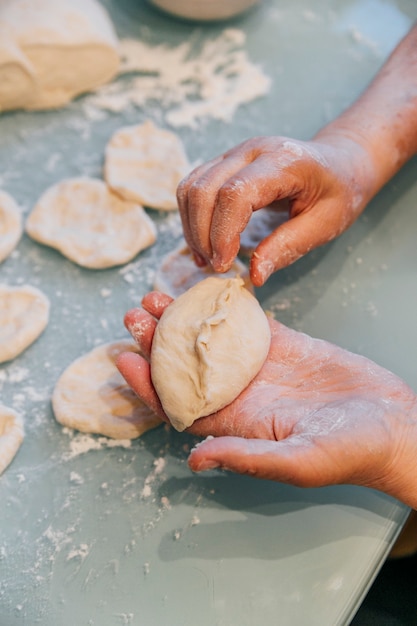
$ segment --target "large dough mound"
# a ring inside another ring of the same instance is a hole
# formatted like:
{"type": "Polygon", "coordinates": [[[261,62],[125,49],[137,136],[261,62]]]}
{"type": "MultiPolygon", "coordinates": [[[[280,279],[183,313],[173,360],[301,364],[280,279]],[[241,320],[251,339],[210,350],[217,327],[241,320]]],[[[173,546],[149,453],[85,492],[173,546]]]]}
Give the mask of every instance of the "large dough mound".
{"type": "Polygon", "coordinates": [[[191,169],[181,139],[175,133],[157,127],[149,119],[144,124],[120,128],[111,138],[106,148],[104,172],[105,178],[110,187],[122,197],[128,200],[136,201],[147,207],[163,210],[177,210],[176,189],[180,181],[191,169]]]}
{"type": "Polygon", "coordinates": [[[87,433],[101,434],[116,439],[129,439],[138,437],[148,430],[162,424],[161,419],[152,412],[136,395],[128,386],[116,368],[115,361],[121,352],[138,350],[131,342],[120,341],[99,346],[76,360],[68,366],[57,382],[52,397],[52,404],[56,420],[63,425],[87,433]]]}
{"type": "Polygon", "coordinates": [[[99,86],[115,76],[119,67],[118,41],[108,14],[97,0],[0,0],[0,111],[17,108],[32,109],[44,109],[62,106],[76,96],[99,86]]]}
{"type": "Polygon", "coordinates": [[[151,356],[151,374],[153,383],[166,413],[175,428],[181,432],[197,419],[219,410],[234,400],[247,386],[260,370],[268,354],[270,343],[270,327],[266,316],[256,298],[245,289],[240,278],[227,279],[216,277],[210,277],[195,285],[166,308],[157,326],[153,340],[151,356]]]}
{"type": "Polygon", "coordinates": [[[40,198],[26,221],[26,230],[30,237],[43,244],[56,248],[65,256],[79,265],[92,269],[102,269],[126,263],[141,251],[154,243],[156,239],[156,226],[141,206],[136,203],[124,201],[109,190],[102,180],[83,177],[61,181],[48,189],[40,198]]]}

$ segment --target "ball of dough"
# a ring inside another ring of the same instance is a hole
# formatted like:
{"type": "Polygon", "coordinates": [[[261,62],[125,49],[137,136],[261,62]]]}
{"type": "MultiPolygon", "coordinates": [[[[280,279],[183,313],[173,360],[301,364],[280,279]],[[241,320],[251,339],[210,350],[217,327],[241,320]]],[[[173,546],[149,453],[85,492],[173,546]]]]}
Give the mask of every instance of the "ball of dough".
{"type": "Polygon", "coordinates": [[[268,354],[270,343],[270,327],[266,316],[256,298],[244,287],[242,279],[210,277],[195,285],[166,308],[158,324],[154,335],[151,354],[151,377],[165,412],[176,429],[181,431],[188,427],[197,419],[219,410],[234,400],[247,386],[260,370],[268,354]]]}
{"type": "Polygon", "coordinates": [[[19,108],[28,109],[45,109],[63,106],[79,94],[92,90],[110,80],[117,74],[120,62],[117,37],[107,11],[98,0],[13,0],[0,3],[0,110],[19,108]]]}

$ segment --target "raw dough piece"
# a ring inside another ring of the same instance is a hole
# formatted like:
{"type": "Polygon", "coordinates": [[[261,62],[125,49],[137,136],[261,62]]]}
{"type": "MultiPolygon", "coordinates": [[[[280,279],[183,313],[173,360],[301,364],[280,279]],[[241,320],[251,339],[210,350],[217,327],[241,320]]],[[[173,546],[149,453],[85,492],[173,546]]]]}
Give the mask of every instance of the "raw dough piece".
{"type": "Polygon", "coordinates": [[[244,231],[242,232],[240,240],[240,253],[250,256],[260,242],[264,239],[283,223],[288,220],[288,209],[279,209],[267,207],[254,211],[244,231]]]}
{"type": "Polygon", "coordinates": [[[151,374],[153,383],[167,415],[175,428],[181,432],[199,418],[219,410],[234,400],[247,386],[260,370],[268,354],[270,343],[270,327],[266,316],[257,300],[244,287],[241,278],[224,279],[216,277],[209,277],[195,285],[166,308],[156,328],[151,350],[151,374]]]}
{"type": "Polygon", "coordinates": [[[23,421],[20,415],[13,410],[5,406],[0,404],[0,476],[13,459],[22,443],[24,436],[24,430],[23,421]]]}
{"type": "Polygon", "coordinates": [[[56,420],[63,425],[83,432],[100,434],[117,439],[130,439],[138,437],[148,430],[161,424],[161,419],[145,406],[123,379],[116,367],[115,360],[122,351],[137,351],[135,345],[127,341],[120,341],[99,346],[76,360],[66,369],[57,382],[52,397],[52,405],[56,420]]]}
{"type": "Polygon", "coordinates": [[[90,178],[77,178],[62,181],[48,189],[39,200],[26,221],[26,231],[33,239],[57,249],[69,259],[82,266],[92,269],[100,269],[126,263],[142,250],[154,243],[156,239],[156,226],[141,206],[136,203],[124,201],[110,191],[103,181],[90,178]]]}
{"type": "Polygon", "coordinates": [[[22,235],[22,216],[19,208],[12,197],[5,192],[0,190],[0,263],[4,260],[16,246],[22,235]]]}
{"type": "MultiPolygon", "coordinates": [[[[153,285],[154,289],[167,294],[174,298],[176,298],[183,293],[196,284],[214,273],[210,266],[198,267],[194,261],[189,248],[183,241],[176,249],[165,256],[156,272],[153,285]]],[[[243,279],[245,287],[253,293],[253,286],[250,281],[248,268],[237,258],[228,272],[216,275],[220,278],[230,278],[239,276],[243,279]]]]}
{"type": "Polygon", "coordinates": [[[0,4],[0,110],[19,108],[32,109],[44,109],[62,106],[78,95],[95,88],[116,76],[120,63],[117,38],[108,14],[97,0],[3,0],[0,4]]]}
{"type": "Polygon", "coordinates": [[[13,359],[22,352],[38,338],[45,328],[49,319],[49,300],[41,291],[28,285],[17,287],[10,287],[6,285],[0,285],[0,363],[13,359]]]}
{"type": "Polygon", "coordinates": [[[182,142],[177,135],[169,131],[158,128],[149,120],[142,124],[122,128],[113,135],[106,148],[105,157],[104,176],[110,187],[122,197],[128,200],[134,200],[148,207],[163,210],[172,210],[177,209],[176,191],[179,181],[189,172],[190,166],[182,142]]]}

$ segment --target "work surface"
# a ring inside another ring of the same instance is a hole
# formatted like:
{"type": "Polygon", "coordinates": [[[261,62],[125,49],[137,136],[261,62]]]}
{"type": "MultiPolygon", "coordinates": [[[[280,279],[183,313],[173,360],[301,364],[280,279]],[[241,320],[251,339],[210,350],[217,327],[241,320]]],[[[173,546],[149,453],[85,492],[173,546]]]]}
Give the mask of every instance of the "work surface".
{"type": "MultiPolygon", "coordinates": [[[[163,255],[182,237],[178,215],[149,211],[158,228],[158,242],[125,267],[93,271],[82,269],[52,250],[23,237],[17,249],[0,267],[1,282],[16,285],[29,283],[45,291],[51,301],[51,318],[45,333],[23,355],[0,367],[1,402],[23,413],[27,436],[16,458],[0,480],[0,623],[5,626],[25,624],[60,625],[223,626],[343,624],[349,621],[383,561],[408,513],[406,508],[377,492],[349,486],[304,490],[219,472],[193,476],[185,460],[195,439],[161,427],[132,442],[118,442],[65,430],[54,420],[49,399],[57,378],[69,363],[97,345],[126,337],[122,316],[151,288],[154,271],[163,255]]],[[[417,15],[414,1],[324,1],[316,11],[308,1],[266,1],[256,10],[225,25],[198,25],[177,21],[155,11],[142,1],[106,2],[120,37],[141,39],[148,48],[163,43],[175,50],[187,41],[197,57],[204,43],[219,40],[227,26],[242,34],[239,46],[272,83],[266,95],[238,106],[229,120],[218,119],[215,106],[202,118],[176,126],[192,162],[205,160],[254,134],[281,134],[306,139],[349,104],[360,92],[417,15]]],[[[342,237],[275,275],[258,294],[263,306],[285,324],[366,355],[399,375],[417,389],[415,317],[416,309],[417,161],[413,161],[379,194],[356,224],[342,237]]],[[[102,176],[103,150],[114,129],[149,119],[169,128],[169,114],[176,107],[168,98],[143,100],[137,104],[126,95],[112,111],[89,95],[56,112],[3,114],[0,118],[0,187],[11,193],[27,214],[43,190],[58,180],[77,175],[102,176]]]]}

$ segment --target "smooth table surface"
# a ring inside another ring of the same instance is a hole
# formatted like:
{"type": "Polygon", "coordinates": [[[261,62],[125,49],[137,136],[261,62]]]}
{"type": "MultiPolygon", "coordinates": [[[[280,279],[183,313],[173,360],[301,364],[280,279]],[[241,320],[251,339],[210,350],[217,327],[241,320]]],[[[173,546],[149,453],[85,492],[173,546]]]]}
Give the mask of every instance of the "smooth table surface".
{"type": "MultiPolygon", "coordinates": [[[[0,401],[23,413],[27,436],[16,458],[0,479],[0,625],[40,624],[44,626],[91,625],[191,626],[320,625],[349,623],[408,515],[407,508],[378,492],[349,486],[305,490],[218,472],[194,476],[186,465],[187,453],[196,439],[161,427],[128,444],[68,431],[54,421],[49,398],[60,372],[76,358],[99,344],[126,337],[122,315],[151,288],[154,271],[163,255],[182,237],[178,215],[152,212],[158,228],[158,242],[125,267],[89,272],[24,236],[15,252],[0,266],[0,281],[12,285],[29,283],[42,289],[51,300],[51,321],[41,338],[14,361],[0,365],[0,401]]],[[[346,107],[361,91],[417,16],[415,2],[384,0],[324,2],[315,10],[308,1],[266,1],[255,10],[226,24],[199,25],[172,19],[138,0],[106,1],[119,35],[177,47],[184,41],[209,41],[231,26],[247,35],[244,47],[251,61],[260,65],[272,81],[269,94],[239,107],[230,123],[208,117],[194,128],[177,127],[192,161],[206,160],[251,135],[280,134],[305,139],[346,107]]],[[[286,324],[365,355],[392,370],[417,389],[415,313],[417,306],[415,237],[417,230],[417,160],[413,160],[377,197],[353,227],[340,238],[275,275],[258,293],[263,306],[286,324]]],[[[11,193],[27,214],[41,193],[55,181],[75,175],[101,176],[104,146],[115,129],[150,118],[167,127],[163,102],[154,102],[85,118],[85,97],[58,111],[39,113],[18,112],[0,115],[0,187],[11,193]]]]}

